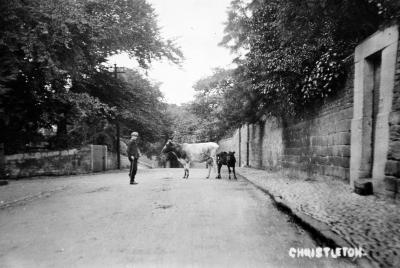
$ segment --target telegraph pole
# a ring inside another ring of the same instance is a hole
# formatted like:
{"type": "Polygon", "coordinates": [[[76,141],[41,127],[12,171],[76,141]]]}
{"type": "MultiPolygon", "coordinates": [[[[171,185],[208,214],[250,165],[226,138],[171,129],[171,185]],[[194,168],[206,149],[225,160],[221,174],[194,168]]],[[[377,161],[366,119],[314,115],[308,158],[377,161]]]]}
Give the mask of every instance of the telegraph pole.
{"type": "MultiPolygon", "coordinates": [[[[116,121],[116,141],[117,161],[117,168],[119,169],[121,168],[120,153],[120,129],[119,120],[119,116],[117,113],[116,118],[117,116],[116,121]]],[[[125,73],[123,72],[118,72],[117,68],[117,64],[114,64],[114,71],[113,69],[114,78],[117,79],[118,77],[118,73],[125,73]]]]}
{"type": "Polygon", "coordinates": [[[246,166],[249,167],[249,153],[250,149],[249,151],[250,139],[250,131],[249,124],[247,124],[247,137],[246,152],[247,150],[246,157],[246,166]]]}

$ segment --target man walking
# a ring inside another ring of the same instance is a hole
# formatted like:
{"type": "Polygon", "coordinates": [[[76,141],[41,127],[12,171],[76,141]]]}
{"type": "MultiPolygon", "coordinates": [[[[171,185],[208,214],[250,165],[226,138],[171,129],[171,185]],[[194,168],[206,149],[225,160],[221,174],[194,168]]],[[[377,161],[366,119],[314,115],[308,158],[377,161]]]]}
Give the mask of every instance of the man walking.
{"type": "Polygon", "coordinates": [[[138,132],[132,132],[131,134],[131,138],[128,145],[127,151],[127,155],[130,162],[130,170],[129,174],[130,180],[130,184],[137,184],[135,181],[135,177],[137,170],[137,164],[140,153],[137,144],[138,132]]]}

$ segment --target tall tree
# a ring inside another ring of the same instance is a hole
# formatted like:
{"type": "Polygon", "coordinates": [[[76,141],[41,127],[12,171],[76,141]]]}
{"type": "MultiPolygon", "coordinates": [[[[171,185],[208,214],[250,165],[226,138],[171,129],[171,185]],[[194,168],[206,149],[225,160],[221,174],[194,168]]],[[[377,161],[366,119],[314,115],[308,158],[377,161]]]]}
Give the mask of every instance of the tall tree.
{"type": "MultiPolygon", "coordinates": [[[[60,133],[65,134],[67,124],[71,117],[72,98],[68,95],[87,93],[91,96],[97,96],[93,92],[100,91],[109,85],[119,87],[118,82],[112,80],[103,66],[108,56],[125,51],[143,67],[147,67],[154,59],[165,58],[178,63],[182,55],[172,41],[161,39],[152,7],[145,0],[49,0],[35,0],[29,1],[17,0],[12,2],[0,1],[0,126],[1,130],[0,142],[5,142],[10,150],[17,150],[36,137],[40,139],[40,134],[37,130],[41,128],[50,128],[56,124],[60,133]],[[87,84],[92,81],[86,90],[81,86],[87,84]]],[[[81,99],[93,102],[97,100],[84,97],[81,99]]]]}
{"type": "Polygon", "coordinates": [[[351,54],[356,44],[367,36],[378,30],[380,26],[399,18],[400,2],[392,0],[343,0],[335,1],[325,0],[319,1],[309,0],[305,1],[295,0],[282,1],[274,0],[255,0],[251,1],[233,0],[229,11],[227,25],[225,29],[226,35],[221,43],[238,53],[238,80],[247,85],[246,89],[238,87],[246,99],[243,112],[248,114],[250,106],[255,117],[247,117],[247,119],[256,120],[264,114],[271,114],[276,116],[300,114],[311,104],[322,102],[326,97],[334,93],[344,80],[345,70],[344,60],[351,54]]]}
{"type": "Polygon", "coordinates": [[[218,68],[214,70],[212,75],[198,80],[193,87],[196,91],[195,100],[190,105],[190,111],[196,115],[200,120],[201,127],[200,128],[200,135],[204,137],[207,140],[217,140],[222,137],[229,128],[229,123],[233,123],[230,119],[230,113],[227,108],[233,101],[239,106],[241,102],[232,95],[232,89],[235,85],[235,81],[233,75],[233,70],[227,70],[218,68]]]}

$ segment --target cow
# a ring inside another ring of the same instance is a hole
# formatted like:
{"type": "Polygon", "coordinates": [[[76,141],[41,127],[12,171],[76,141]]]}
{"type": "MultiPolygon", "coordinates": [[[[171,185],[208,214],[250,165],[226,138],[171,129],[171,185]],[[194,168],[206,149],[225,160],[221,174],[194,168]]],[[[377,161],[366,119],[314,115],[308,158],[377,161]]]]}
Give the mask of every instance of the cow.
{"type": "Polygon", "coordinates": [[[190,144],[186,143],[180,144],[176,143],[169,139],[161,151],[162,154],[171,153],[176,156],[179,162],[183,165],[184,169],[184,178],[188,179],[189,175],[189,168],[191,162],[206,162],[208,165],[208,175],[206,178],[210,178],[211,168],[212,165],[215,173],[216,173],[216,153],[219,145],[213,142],[199,143],[194,143],[190,144]]]}
{"type": "Polygon", "coordinates": [[[237,179],[235,172],[235,166],[236,160],[235,155],[234,157],[235,152],[221,152],[217,154],[217,158],[218,174],[217,178],[221,178],[220,172],[222,165],[227,165],[229,173],[229,181],[231,178],[231,169],[229,168],[232,168],[234,179],[238,180],[237,179]]]}

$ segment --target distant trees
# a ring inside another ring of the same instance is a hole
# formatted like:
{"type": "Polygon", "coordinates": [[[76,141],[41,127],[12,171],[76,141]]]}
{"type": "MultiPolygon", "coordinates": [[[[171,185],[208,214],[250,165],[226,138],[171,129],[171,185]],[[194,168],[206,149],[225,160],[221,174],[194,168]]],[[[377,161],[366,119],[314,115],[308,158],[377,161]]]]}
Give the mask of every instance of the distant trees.
{"type": "Polygon", "coordinates": [[[104,125],[100,128],[107,130],[111,121],[118,117],[127,128],[134,127],[140,128],[146,133],[144,137],[150,141],[160,134],[160,116],[164,108],[161,100],[162,96],[156,86],[150,84],[144,77],[133,71],[126,71],[124,82],[114,78],[109,69],[104,66],[108,56],[125,51],[145,69],[153,59],[166,58],[178,64],[182,55],[178,48],[169,40],[163,40],[160,36],[153,10],[145,0],[36,0],[26,1],[0,1],[0,130],[0,142],[4,142],[8,153],[24,150],[26,144],[42,140],[52,132],[57,131],[50,140],[52,147],[66,147],[92,139],[88,133],[95,130],[97,125],[104,125]],[[85,124],[88,132],[81,131],[85,124]]]}
{"type": "Polygon", "coordinates": [[[215,141],[221,138],[224,134],[235,126],[237,121],[237,116],[241,116],[236,113],[241,109],[238,109],[242,102],[234,88],[238,88],[239,85],[234,76],[234,70],[227,70],[218,68],[214,70],[213,74],[197,81],[197,83],[193,86],[196,92],[195,99],[189,106],[191,112],[199,118],[199,135],[205,139],[215,141]]]}
{"type": "Polygon", "coordinates": [[[169,118],[170,126],[170,130],[167,134],[167,138],[173,138],[174,141],[182,143],[183,142],[189,143],[194,142],[199,142],[203,141],[203,137],[200,133],[202,129],[201,123],[199,118],[195,114],[190,111],[188,104],[183,104],[179,106],[175,104],[168,104],[167,111],[167,115],[169,118]]]}

